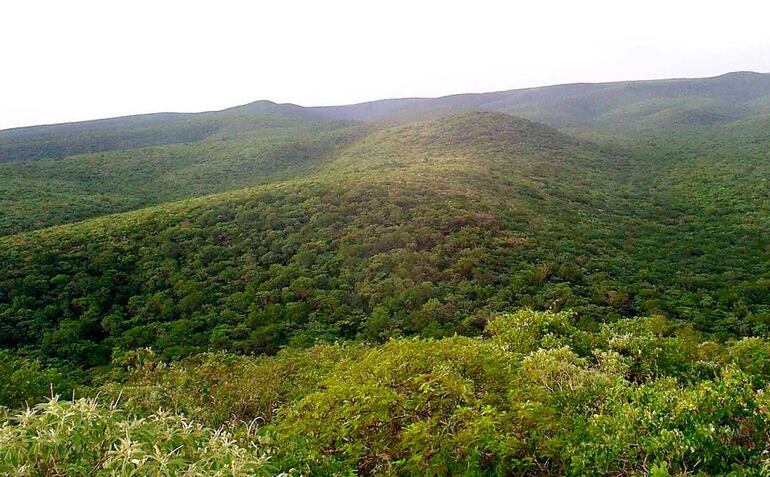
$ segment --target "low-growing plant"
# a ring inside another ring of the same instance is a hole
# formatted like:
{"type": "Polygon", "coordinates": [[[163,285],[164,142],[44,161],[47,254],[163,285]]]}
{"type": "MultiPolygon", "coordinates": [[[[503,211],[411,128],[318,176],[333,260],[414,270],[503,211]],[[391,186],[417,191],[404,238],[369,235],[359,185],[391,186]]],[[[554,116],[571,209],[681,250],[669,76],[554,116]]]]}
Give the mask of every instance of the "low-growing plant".
{"type": "Polygon", "coordinates": [[[269,475],[269,449],[259,444],[257,439],[240,439],[225,430],[208,428],[178,415],[167,412],[154,413],[141,417],[131,417],[117,407],[101,405],[95,400],[80,399],[71,403],[55,398],[5,419],[0,428],[0,472],[4,475],[27,476],[134,476],[143,475],[170,476],[218,476],[269,475]]]}

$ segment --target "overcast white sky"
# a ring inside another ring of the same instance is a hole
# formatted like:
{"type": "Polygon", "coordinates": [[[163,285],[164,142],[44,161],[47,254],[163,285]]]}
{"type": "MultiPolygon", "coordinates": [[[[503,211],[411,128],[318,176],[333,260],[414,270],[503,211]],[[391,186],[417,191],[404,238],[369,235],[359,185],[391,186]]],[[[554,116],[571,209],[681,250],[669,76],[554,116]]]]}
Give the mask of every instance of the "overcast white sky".
{"type": "Polygon", "coordinates": [[[66,0],[0,0],[0,128],[161,111],[196,111],[218,109],[261,99],[309,105],[342,104],[389,97],[434,96],[463,92],[479,92],[568,82],[711,76],[735,70],[770,72],[770,3],[761,0],[699,1],[682,0],[604,1],[388,1],[278,1],[66,0]]]}

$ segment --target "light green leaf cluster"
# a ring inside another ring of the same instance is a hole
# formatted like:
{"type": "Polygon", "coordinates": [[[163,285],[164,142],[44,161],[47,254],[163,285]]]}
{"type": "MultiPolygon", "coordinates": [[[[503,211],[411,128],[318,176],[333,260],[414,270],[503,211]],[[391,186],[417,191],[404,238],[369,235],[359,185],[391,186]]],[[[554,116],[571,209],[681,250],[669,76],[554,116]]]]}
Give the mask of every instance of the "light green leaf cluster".
{"type": "Polygon", "coordinates": [[[210,429],[177,415],[166,412],[153,413],[145,417],[131,417],[116,407],[101,405],[94,400],[81,399],[71,402],[54,399],[9,418],[0,428],[0,472],[4,475],[29,476],[50,475],[85,476],[141,476],[145,475],[168,476],[198,476],[209,475],[230,476],[253,475],[262,472],[269,458],[268,451],[251,443],[244,443],[225,430],[210,429]]]}

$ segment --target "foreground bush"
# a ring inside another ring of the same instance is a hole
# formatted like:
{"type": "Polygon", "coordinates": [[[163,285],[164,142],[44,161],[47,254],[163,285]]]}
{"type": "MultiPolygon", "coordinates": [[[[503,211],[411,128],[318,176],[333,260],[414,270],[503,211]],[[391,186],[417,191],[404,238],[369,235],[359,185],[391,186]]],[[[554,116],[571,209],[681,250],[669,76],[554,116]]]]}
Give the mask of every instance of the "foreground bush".
{"type": "Polygon", "coordinates": [[[245,445],[223,430],[212,430],[178,416],[166,413],[156,413],[143,418],[131,418],[117,408],[98,405],[95,401],[82,399],[72,402],[65,402],[54,399],[10,418],[0,428],[0,474],[23,476],[102,476],[125,475],[188,476],[211,475],[231,476],[250,475],[264,471],[267,458],[266,452],[250,444],[245,445]]]}
{"type": "Polygon", "coordinates": [[[67,403],[55,400],[5,420],[0,448],[0,471],[13,475],[249,475],[288,473],[302,475],[493,475],[610,475],[614,476],[673,475],[767,475],[770,470],[770,403],[768,399],[767,340],[759,337],[721,344],[684,326],[659,317],[624,320],[591,332],[579,328],[575,314],[522,311],[497,317],[486,329],[485,338],[392,339],[381,345],[322,345],[303,350],[286,349],[273,357],[247,357],[215,352],[168,364],[149,351],[135,351],[119,357],[106,383],[94,390],[99,400],[67,403]],[[121,410],[109,404],[119,399],[121,410]]]}

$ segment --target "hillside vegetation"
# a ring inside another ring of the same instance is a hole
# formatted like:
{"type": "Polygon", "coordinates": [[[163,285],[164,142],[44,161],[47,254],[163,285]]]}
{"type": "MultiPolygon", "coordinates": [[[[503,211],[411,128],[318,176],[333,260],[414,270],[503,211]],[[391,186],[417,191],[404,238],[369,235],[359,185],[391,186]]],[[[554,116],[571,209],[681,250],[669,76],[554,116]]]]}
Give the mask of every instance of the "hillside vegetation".
{"type": "Polygon", "coordinates": [[[187,198],[304,175],[335,148],[387,124],[411,122],[478,110],[502,112],[539,121],[584,137],[595,137],[597,132],[621,136],[647,131],[649,135],[664,135],[672,130],[706,135],[715,127],[760,120],[770,114],[770,75],[739,71],[713,78],[562,85],[479,94],[456,95],[439,98],[394,99],[345,106],[309,107],[260,101],[220,111],[191,114],[163,113],[0,131],[0,235],[16,233],[187,198]]]}
{"type": "Polygon", "coordinates": [[[192,142],[210,138],[220,138],[256,130],[295,126],[312,119],[313,115],[302,111],[301,107],[290,105],[280,105],[267,101],[260,101],[247,105],[216,112],[196,113],[159,113],[61,124],[9,129],[0,131],[0,163],[33,160],[44,158],[58,158],[90,152],[103,152],[117,150],[135,149],[148,146],[192,142]]]}
{"type": "Polygon", "coordinates": [[[11,234],[118,212],[133,210],[161,203],[246,187],[307,174],[340,148],[361,134],[361,128],[343,126],[338,123],[322,124],[305,123],[297,126],[265,129],[197,142],[71,156],[61,159],[44,159],[0,165],[0,234],[11,234]]]}
{"type": "Polygon", "coordinates": [[[432,99],[389,100],[350,106],[314,108],[259,102],[213,113],[152,115],[0,131],[0,214],[0,474],[40,476],[59,475],[766,475],[768,471],[770,355],[770,112],[768,75],[737,73],[715,78],[562,86],[432,99]]]}
{"type": "Polygon", "coordinates": [[[113,348],[152,347],[169,359],[214,348],[250,353],[274,352],[284,344],[300,346],[343,338],[380,340],[404,334],[431,336],[479,333],[490,314],[519,306],[578,310],[588,327],[621,317],[657,313],[694,322],[700,330],[742,335],[763,331],[768,323],[767,209],[748,209],[752,195],[734,196],[727,214],[707,180],[701,188],[680,190],[681,181],[665,182],[684,162],[655,162],[662,175],[651,175],[641,153],[635,161],[606,152],[541,125],[495,113],[471,113],[377,131],[346,148],[313,176],[2,239],[0,254],[0,344],[31,354],[87,366],[107,364],[113,348]]]}

